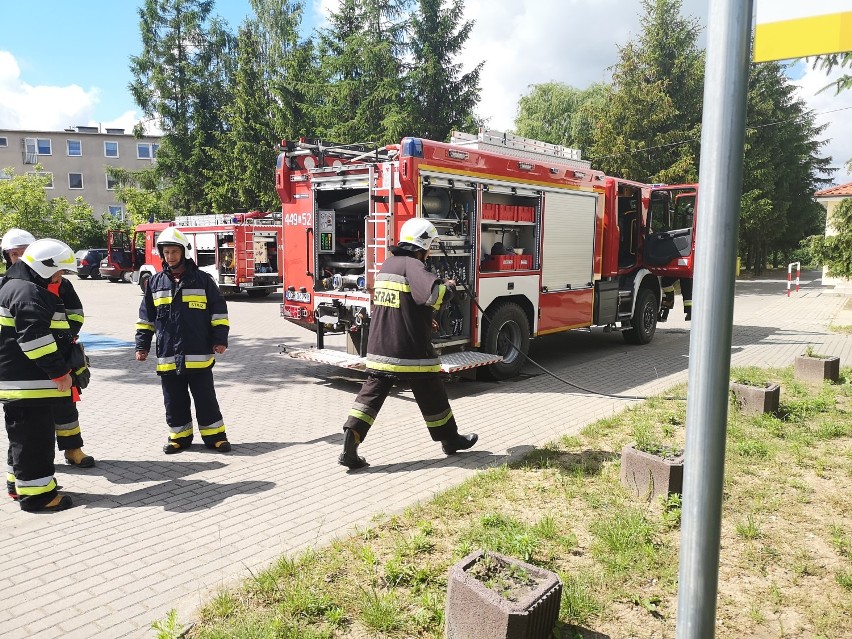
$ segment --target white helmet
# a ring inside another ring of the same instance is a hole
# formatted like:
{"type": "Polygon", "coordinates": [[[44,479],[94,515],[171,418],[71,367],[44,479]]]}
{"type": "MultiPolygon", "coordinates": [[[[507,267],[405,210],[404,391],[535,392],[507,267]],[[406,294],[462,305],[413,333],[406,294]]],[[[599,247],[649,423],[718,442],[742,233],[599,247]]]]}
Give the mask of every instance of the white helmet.
{"type": "Polygon", "coordinates": [[[413,218],[406,221],[401,227],[400,232],[399,244],[410,244],[427,251],[430,249],[433,241],[438,235],[436,228],[432,223],[423,218],[413,218]]]}
{"type": "Polygon", "coordinates": [[[185,258],[191,249],[191,245],[186,235],[181,232],[177,227],[168,227],[158,236],[156,243],[157,248],[161,257],[163,257],[163,246],[168,245],[174,245],[183,247],[185,258]]]}
{"type": "Polygon", "coordinates": [[[72,249],[65,243],[55,239],[45,238],[34,242],[28,246],[22,257],[23,261],[42,278],[49,279],[56,273],[63,270],[74,271],[76,267],[76,260],[72,249]]]}
{"type": "Polygon", "coordinates": [[[16,228],[11,228],[4,234],[0,243],[0,248],[4,252],[14,248],[26,247],[36,241],[35,237],[27,231],[16,228]]]}

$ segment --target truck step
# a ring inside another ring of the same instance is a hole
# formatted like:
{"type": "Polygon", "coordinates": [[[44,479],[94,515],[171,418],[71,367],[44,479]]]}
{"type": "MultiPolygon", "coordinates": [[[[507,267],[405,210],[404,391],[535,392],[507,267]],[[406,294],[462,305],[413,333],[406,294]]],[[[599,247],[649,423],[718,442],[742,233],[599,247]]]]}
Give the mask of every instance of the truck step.
{"type": "MultiPolygon", "coordinates": [[[[351,370],[366,371],[366,358],[332,349],[294,349],[288,348],[286,352],[292,358],[337,366],[351,370]]],[[[443,373],[450,374],[482,366],[498,363],[503,360],[501,356],[492,354],[468,351],[440,355],[442,363],[441,369],[443,373]]]]}

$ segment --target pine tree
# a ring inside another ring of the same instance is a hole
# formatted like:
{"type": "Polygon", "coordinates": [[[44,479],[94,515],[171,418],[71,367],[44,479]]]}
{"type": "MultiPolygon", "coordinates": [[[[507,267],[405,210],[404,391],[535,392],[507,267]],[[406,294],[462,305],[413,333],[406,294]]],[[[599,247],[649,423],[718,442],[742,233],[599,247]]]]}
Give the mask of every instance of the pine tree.
{"type": "Polygon", "coordinates": [[[447,140],[452,130],[474,130],[478,124],[473,112],[480,95],[479,80],[484,61],[468,72],[461,74],[462,65],[456,61],[463,50],[474,24],[471,20],[459,23],[457,18],[463,14],[464,2],[460,0],[418,0],[417,10],[412,14],[410,24],[410,43],[412,62],[407,81],[409,101],[407,131],[401,131],[399,137],[408,134],[436,140],[447,140]]]}

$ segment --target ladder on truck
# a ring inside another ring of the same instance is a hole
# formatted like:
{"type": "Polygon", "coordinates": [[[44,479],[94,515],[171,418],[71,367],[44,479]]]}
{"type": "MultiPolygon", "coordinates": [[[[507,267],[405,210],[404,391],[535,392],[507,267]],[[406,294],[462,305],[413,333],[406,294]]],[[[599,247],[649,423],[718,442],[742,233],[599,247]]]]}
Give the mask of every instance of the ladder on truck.
{"type": "Polygon", "coordinates": [[[373,290],[376,276],[388,255],[390,227],[394,213],[394,193],[393,164],[389,163],[383,166],[383,187],[376,187],[375,167],[371,165],[369,173],[369,181],[371,194],[369,200],[369,209],[366,221],[366,262],[368,266],[366,274],[366,290],[373,290]],[[386,196],[388,200],[388,212],[381,214],[376,213],[376,196],[386,196]]]}
{"type": "Polygon", "coordinates": [[[546,161],[550,163],[575,168],[591,168],[591,162],[582,159],[582,154],[580,150],[557,145],[498,131],[481,128],[476,135],[456,131],[452,132],[450,143],[457,145],[470,147],[479,150],[493,152],[529,160],[546,161]]]}

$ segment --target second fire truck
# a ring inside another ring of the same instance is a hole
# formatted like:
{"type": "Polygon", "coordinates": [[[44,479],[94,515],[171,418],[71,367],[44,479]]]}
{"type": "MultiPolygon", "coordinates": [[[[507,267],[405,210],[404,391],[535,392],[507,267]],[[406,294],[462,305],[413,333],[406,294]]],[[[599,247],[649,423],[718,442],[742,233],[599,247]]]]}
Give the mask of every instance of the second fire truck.
{"type": "Polygon", "coordinates": [[[382,149],[304,141],[285,142],[277,163],[276,188],[282,203],[285,287],[281,316],[317,333],[317,348],[291,352],[295,356],[356,369],[364,367],[374,279],[405,221],[416,216],[428,218],[438,229],[439,239],[426,265],[439,275],[457,280],[459,295],[436,317],[439,328],[432,338],[448,373],[478,366],[490,378],[503,379],[516,375],[523,366],[531,338],[573,329],[599,326],[622,332],[628,343],[645,344],[652,340],[660,317],[661,277],[693,277],[696,185],[656,187],[606,176],[581,159],[579,151],[492,131],[481,131],[476,135],[454,133],[450,144],[412,137],[382,149]],[[331,333],[347,335],[347,352],[324,348],[324,337],[331,333]]]}

